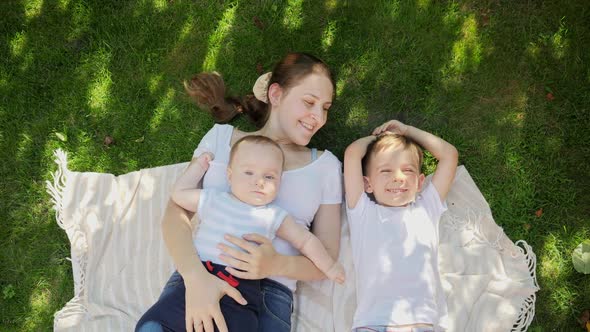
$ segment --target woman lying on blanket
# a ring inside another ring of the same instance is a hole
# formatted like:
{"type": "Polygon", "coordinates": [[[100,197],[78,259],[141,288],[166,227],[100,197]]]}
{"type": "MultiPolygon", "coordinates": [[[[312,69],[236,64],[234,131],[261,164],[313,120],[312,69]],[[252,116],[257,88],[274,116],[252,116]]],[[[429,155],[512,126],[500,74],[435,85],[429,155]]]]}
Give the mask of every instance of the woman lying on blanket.
{"type": "MultiPolygon", "coordinates": [[[[321,242],[333,259],[338,256],[340,233],[340,206],[342,199],[342,182],[341,163],[331,152],[306,148],[313,135],[325,124],[334,93],[334,81],[327,65],[311,55],[300,53],[289,54],[276,65],[266,84],[260,78],[257,83],[263,82],[265,89],[254,98],[225,98],[224,82],[219,75],[212,73],[199,74],[186,84],[187,92],[201,105],[209,109],[217,122],[227,122],[239,113],[245,113],[260,127],[256,132],[248,133],[228,125],[216,125],[205,135],[194,153],[192,164],[206,151],[215,155],[202,182],[203,189],[229,190],[226,174],[232,145],[243,137],[254,134],[269,137],[279,144],[284,154],[284,169],[278,194],[274,203],[286,211],[300,224],[308,228],[313,224],[312,232],[321,242]]],[[[242,295],[226,281],[210,273],[201,261],[193,243],[192,235],[194,226],[190,220],[193,215],[170,200],[164,216],[163,227],[164,239],[177,269],[166,285],[159,300],[141,318],[136,329],[140,331],[189,330],[213,332],[215,325],[220,332],[228,331],[219,301],[224,295],[239,303],[244,303],[242,295]],[[170,307],[161,299],[171,293],[170,288],[181,288],[185,293],[186,306],[170,307]]],[[[320,280],[327,277],[306,257],[302,256],[287,242],[279,238],[272,240],[257,234],[248,234],[242,238],[226,235],[227,243],[220,243],[218,247],[223,253],[220,257],[235,278],[251,280],[262,279],[260,286],[264,304],[258,313],[259,331],[290,332],[293,295],[297,280],[320,280]],[[228,244],[233,244],[243,250],[238,250],[228,244]]]]}

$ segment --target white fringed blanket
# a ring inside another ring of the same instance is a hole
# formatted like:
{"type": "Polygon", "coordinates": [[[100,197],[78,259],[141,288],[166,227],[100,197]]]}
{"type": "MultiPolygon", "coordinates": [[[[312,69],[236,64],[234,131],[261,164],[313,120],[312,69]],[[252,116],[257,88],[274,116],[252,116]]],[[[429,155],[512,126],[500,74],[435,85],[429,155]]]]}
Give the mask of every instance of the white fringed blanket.
{"type": "MultiPolygon", "coordinates": [[[[74,277],[74,297],[55,316],[54,331],[133,331],[136,322],[145,310],[155,302],[173,269],[173,264],[165,249],[161,233],[160,222],[168,197],[170,187],[188,164],[184,163],[142,170],[119,176],[67,170],[67,155],[59,150],[55,152],[58,167],[52,183],[48,181],[47,188],[53,199],[57,222],[66,232],[71,244],[71,258],[74,277]]],[[[449,210],[443,216],[440,226],[440,269],[449,310],[450,326],[449,331],[526,331],[534,315],[535,293],[538,289],[535,273],[536,258],[530,246],[525,241],[512,242],[494,221],[487,203],[464,167],[460,167],[448,199],[449,210]]],[[[296,296],[296,310],[293,317],[293,330],[299,332],[350,331],[355,305],[354,277],[348,227],[344,212],[340,260],[347,269],[347,283],[341,287],[328,282],[300,283],[296,296]]]]}

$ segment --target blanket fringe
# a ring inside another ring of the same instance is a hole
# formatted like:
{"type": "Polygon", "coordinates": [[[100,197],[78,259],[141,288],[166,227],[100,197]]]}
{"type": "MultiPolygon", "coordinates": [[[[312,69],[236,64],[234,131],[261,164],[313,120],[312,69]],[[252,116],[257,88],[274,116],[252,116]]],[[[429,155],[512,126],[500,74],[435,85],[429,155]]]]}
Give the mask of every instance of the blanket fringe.
{"type": "MultiPolygon", "coordinates": [[[[453,215],[448,215],[444,226],[448,227],[456,231],[461,231],[467,229],[473,230],[473,240],[486,244],[495,249],[500,251],[504,250],[500,240],[505,236],[502,227],[499,226],[493,240],[488,239],[481,228],[483,224],[486,214],[481,211],[475,211],[470,208],[467,212],[467,218],[463,218],[453,215]]],[[[536,294],[534,293],[527,297],[521,307],[521,310],[512,328],[511,332],[526,332],[531,323],[535,314],[535,310],[536,294]]],[[[530,277],[521,281],[527,282],[532,279],[536,291],[540,290],[536,276],[536,256],[533,251],[531,246],[524,240],[518,240],[515,244],[515,246],[525,260],[527,265],[530,277]]]]}
{"type": "Polygon", "coordinates": [[[54,318],[54,331],[58,331],[62,329],[67,329],[77,325],[83,320],[87,318],[87,309],[82,298],[78,296],[76,296],[66,303],[66,305],[62,309],[55,313],[54,318]]]}
{"type": "Polygon", "coordinates": [[[55,161],[58,167],[58,169],[52,174],[53,182],[46,181],[47,191],[52,197],[53,208],[55,211],[57,224],[63,229],[66,230],[66,225],[64,224],[63,209],[63,196],[65,189],[68,170],[67,165],[67,153],[60,149],[54,150],[55,161]]]}
{"type": "Polygon", "coordinates": [[[47,192],[51,196],[57,223],[60,227],[65,230],[71,244],[71,258],[74,282],[74,296],[62,309],[55,313],[54,318],[54,328],[61,326],[60,321],[69,317],[76,316],[84,317],[87,313],[87,309],[85,305],[85,296],[84,292],[86,263],[86,255],[87,243],[85,235],[81,230],[78,222],[73,217],[70,222],[66,222],[64,207],[64,197],[67,186],[68,175],[72,173],[68,170],[67,153],[60,149],[54,150],[55,161],[58,167],[56,171],[52,174],[52,181],[46,181],[47,192]]]}
{"type": "MultiPolygon", "coordinates": [[[[526,298],[522,306],[521,311],[512,329],[513,332],[521,332],[527,331],[535,315],[535,309],[536,295],[534,292],[527,298],[526,298]]],[[[526,260],[530,275],[537,292],[540,288],[537,282],[536,273],[536,256],[533,251],[531,246],[524,240],[518,240],[515,244],[525,258],[526,260]]]]}

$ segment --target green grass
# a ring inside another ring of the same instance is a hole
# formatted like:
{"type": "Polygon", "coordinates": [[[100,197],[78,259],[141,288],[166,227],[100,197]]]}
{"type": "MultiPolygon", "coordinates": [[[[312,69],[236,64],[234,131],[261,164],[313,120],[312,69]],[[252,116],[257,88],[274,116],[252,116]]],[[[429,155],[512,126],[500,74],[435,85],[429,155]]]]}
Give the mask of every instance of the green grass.
{"type": "MultiPolygon", "coordinates": [[[[512,240],[523,239],[533,246],[538,260],[539,286],[533,331],[575,331],[575,317],[590,304],[590,277],[574,272],[569,254],[581,240],[590,238],[590,168],[587,157],[590,153],[590,7],[585,0],[523,1],[481,0],[463,1],[263,1],[150,1],[10,0],[0,2],[0,164],[0,331],[50,331],[54,314],[73,296],[68,239],[56,223],[44,182],[55,168],[51,151],[60,147],[69,152],[71,170],[121,173],[188,160],[199,140],[214,121],[191,104],[182,90],[182,80],[205,69],[222,72],[232,92],[247,93],[257,76],[257,65],[267,70],[289,50],[308,51],[325,59],[337,74],[338,95],[327,123],[311,144],[334,151],[340,158],[347,143],[387,119],[397,118],[440,135],[457,146],[460,157],[491,206],[496,220],[512,240]],[[102,143],[109,134],[116,142],[108,147],[102,143]],[[255,23],[255,16],[264,24],[261,30],[255,23]],[[534,212],[542,208],[544,213],[538,218],[534,212]],[[550,101],[546,96],[549,91],[556,97],[550,101]]],[[[253,128],[242,119],[235,122],[243,128],[253,128]]]]}

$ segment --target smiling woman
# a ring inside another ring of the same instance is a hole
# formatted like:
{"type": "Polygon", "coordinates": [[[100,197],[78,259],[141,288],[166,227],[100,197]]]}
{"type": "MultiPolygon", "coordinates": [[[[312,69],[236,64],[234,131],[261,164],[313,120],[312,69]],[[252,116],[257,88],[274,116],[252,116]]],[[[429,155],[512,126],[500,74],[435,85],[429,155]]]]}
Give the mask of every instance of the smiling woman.
{"type": "MultiPolygon", "coordinates": [[[[243,132],[228,125],[215,125],[205,136],[195,151],[193,161],[179,181],[186,177],[191,189],[199,191],[197,177],[192,170],[197,169],[204,153],[214,156],[202,181],[203,190],[217,189],[226,191],[245,178],[255,177],[254,171],[241,172],[230,156],[231,147],[241,140],[252,135],[267,137],[277,143],[284,153],[282,176],[269,181],[262,177],[260,182],[282,182],[274,204],[290,214],[282,223],[291,230],[283,233],[281,225],[276,234],[284,239],[275,238],[271,243],[270,233],[244,235],[240,237],[225,235],[225,241],[216,246],[224,252],[219,258],[223,269],[243,281],[260,280],[259,290],[264,306],[255,306],[257,297],[247,290],[240,289],[241,293],[214,275],[200,261],[204,252],[195,250],[192,237],[191,213],[183,206],[171,201],[164,216],[163,227],[164,239],[177,269],[170,282],[177,288],[165,287],[161,297],[144,315],[137,325],[137,330],[175,326],[179,330],[213,331],[215,325],[222,332],[242,329],[244,320],[235,312],[244,302],[242,296],[248,299],[250,313],[248,321],[254,321],[260,331],[290,331],[293,296],[297,280],[343,279],[342,268],[332,262],[338,256],[340,233],[340,204],[342,200],[341,162],[328,151],[321,152],[306,147],[312,138],[326,123],[334,92],[334,84],[331,73],[326,64],[312,55],[301,53],[291,53],[284,57],[275,67],[272,73],[261,80],[265,97],[258,100],[255,96],[237,97],[226,97],[224,83],[220,75],[215,73],[201,73],[185,84],[186,89],[199,105],[211,112],[217,122],[227,122],[240,113],[246,113],[259,129],[252,133],[243,132]],[[289,234],[305,234],[313,222],[311,241],[296,241],[289,234]],[[305,249],[308,244],[315,248],[309,252],[305,249]],[[179,273],[182,277],[182,283],[177,283],[179,273]],[[313,260],[299,254],[298,249],[313,260]],[[313,255],[320,251],[320,257],[313,255]]],[[[245,152],[260,165],[268,152],[257,149],[245,152]]],[[[243,190],[233,194],[238,199],[243,190]]]]}

